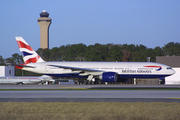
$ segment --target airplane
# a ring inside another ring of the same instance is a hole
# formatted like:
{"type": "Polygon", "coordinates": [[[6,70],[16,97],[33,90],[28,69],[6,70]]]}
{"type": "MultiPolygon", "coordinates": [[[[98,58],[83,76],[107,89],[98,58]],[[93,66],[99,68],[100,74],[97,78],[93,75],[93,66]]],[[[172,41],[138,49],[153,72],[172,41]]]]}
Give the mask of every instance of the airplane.
{"type": "Polygon", "coordinates": [[[60,77],[81,78],[85,78],[89,81],[92,81],[101,80],[104,82],[117,82],[118,79],[127,78],[163,78],[174,74],[175,72],[171,67],[163,64],[152,62],[79,62],[51,61],[44,61],[29,45],[22,37],[15,37],[19,47],[20,51],[22,54],[24,62],[24,64],[21,64],[14,66],[18,69],[29,71],[41,74],[52,76],[60,77]]]}
{"type": "Polygon", "coordinates": [[[41,75],[43,76],[35,76],[37,77],[33,76],[22,76],[24,77],[20,76],[14,76],[0,77],[0,84],[15,84],[19,85],[26,84],[42,84],[46,82],[54,82],[56,81],[52,79],[52,77],[45,75],[41,75]]]}

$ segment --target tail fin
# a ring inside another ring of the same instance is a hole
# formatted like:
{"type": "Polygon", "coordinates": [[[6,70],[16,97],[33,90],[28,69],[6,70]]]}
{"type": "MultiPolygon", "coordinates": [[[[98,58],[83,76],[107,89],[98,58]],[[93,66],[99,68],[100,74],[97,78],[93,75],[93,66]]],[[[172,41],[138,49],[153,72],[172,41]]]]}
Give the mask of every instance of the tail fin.
{"type": "Polygon", "coordinates": [[[44,62],[44,60],[34,51],[22,37],[15,37],[19,47],[21,54],[22,52],[23,59],[25,63],[25,64],[32,63],[40,62],[44,62]]]}

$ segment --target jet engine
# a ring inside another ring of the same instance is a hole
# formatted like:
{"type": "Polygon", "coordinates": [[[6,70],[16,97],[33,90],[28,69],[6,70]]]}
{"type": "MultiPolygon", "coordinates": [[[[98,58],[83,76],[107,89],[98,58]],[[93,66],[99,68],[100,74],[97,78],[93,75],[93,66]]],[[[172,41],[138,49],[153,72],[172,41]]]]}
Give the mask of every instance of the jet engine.
{"type": "Polygon", "coordinates": [[[99,79],[103,81],[104,82],[116,82],[118,77],[117,73],[113,72],[104,72],[103,74],[99,76],[99,79]]]}

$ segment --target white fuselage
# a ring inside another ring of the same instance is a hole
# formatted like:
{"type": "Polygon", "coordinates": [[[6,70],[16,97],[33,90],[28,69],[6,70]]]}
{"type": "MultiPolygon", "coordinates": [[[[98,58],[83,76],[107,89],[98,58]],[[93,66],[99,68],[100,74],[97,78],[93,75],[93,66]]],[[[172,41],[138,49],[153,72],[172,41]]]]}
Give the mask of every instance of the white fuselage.
{"type": "Polygon", "coordinates": [[[149,77],[156,78],[165,77],[171,75],[175,73],[175,71],[168,66],[163,64],[150,62],[41,62],[37,63],[30,63],[26,65],[34,67],[34,68],[25,67],[21,69],[37,73],[49,75],[54,76],[69,77],[67,76],[72,77],[71,74],[74,75],[76,74],[78,76],[87,76],[91,74],[94,75],[99,75],[103,73],[104,72],[113,72],[117,73],[120,77],[133,78],[131,77],[141,78],[145,78],[149,77]],[[79,68],[83,70],[74,70],[61,67],[55,67],[50,65],[65,66],[74,68],[79,68]],[[86,71],[86,69],[94,70],[96,71],[86,71]]]}

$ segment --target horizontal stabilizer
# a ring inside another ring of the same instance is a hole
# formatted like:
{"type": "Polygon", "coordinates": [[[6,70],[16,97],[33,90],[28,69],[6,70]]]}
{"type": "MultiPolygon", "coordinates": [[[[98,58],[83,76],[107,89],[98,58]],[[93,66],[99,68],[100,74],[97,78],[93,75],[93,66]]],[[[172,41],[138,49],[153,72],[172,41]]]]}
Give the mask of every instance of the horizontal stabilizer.
{"type": "Polygon", "coordinates": [[[22,65],[18,64],[20,65],[15,65],[16,68],[19,67],[25,68],[23,67],[30,68],[36,68],[34,66],[22,65]]]}

